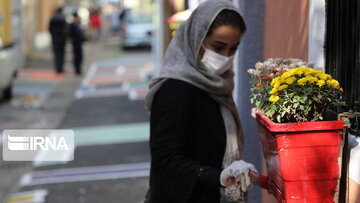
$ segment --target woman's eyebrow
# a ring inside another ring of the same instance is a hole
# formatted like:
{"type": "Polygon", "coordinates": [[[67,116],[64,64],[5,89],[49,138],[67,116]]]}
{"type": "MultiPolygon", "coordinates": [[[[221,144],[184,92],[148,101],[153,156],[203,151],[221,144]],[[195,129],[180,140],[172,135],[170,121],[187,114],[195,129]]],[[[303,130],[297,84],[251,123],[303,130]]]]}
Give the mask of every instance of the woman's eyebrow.
{"type": "Polygon", "coordinates": [[[220,41],[214,41],[213,43],[217,45],[227,46],[228,44],[224,42],[220,41]]]}

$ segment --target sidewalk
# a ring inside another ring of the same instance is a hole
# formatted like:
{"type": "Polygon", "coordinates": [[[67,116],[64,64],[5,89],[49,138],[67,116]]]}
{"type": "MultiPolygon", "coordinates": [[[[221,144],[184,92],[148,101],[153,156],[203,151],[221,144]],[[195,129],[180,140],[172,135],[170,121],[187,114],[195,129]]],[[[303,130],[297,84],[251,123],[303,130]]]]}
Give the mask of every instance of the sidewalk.
{"type": "MultiPolygon", "coordinates": [[[[24,68],[19,69],[19,73],[14,85],[14,97],[9,103],[1,103],[0,108],[0,128],[1,132],[6,129],[55,129],[59,128],[69,106],[73,100],[75,90],[79,85],[82,78],[74,75],[71,60],[68,56],[65,66],[66,74],[62,76],[56,75],[53,70],[53,63],[50,57],[47,56],[39,58],[33,58],[28,60],[24,68]]],[[[17,188],[17,184],[21,175],[32,170],[32,162],[4,162],[1,153],[0,160],[0,202],[4,202],[9,194],[15,192],[17,188]]],[[[94,59],[91,50],[96,50],[92,44],[88,44],[86,48],[86,56],[83,67],[83,72],[86,73],[87,68],[94,59]]],[[[0,138],[2,144],[2,132],[0,138]]]]}

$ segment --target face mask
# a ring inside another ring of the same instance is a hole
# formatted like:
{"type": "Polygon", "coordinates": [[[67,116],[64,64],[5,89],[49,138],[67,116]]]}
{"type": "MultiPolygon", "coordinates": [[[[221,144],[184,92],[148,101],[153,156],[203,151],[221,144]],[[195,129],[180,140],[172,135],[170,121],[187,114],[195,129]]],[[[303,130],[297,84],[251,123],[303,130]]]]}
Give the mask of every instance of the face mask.
{"type": "Polygon", "coordinates": [[[215,74],[220,75],[227,71],[227,70],[231,69],[233,61],[234,56],[227,57],[219,54],[211,50],[206,48],[203,45],[203,47],[205,50],[204,54],[201,61],[207,68],[213,71],[214,71],[215,74]]]}

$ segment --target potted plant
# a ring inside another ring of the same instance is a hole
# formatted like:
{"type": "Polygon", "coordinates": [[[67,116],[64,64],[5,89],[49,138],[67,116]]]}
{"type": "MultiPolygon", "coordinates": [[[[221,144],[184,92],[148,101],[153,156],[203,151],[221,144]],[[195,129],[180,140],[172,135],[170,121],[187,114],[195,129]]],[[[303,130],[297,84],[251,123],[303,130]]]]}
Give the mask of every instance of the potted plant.
{"type": "Polygon", "coordinates": [[[334,202],[338,197],[342,153],[344,121],[326,118],[326,112],[330,106],[340,102],[342,90],[337,81],[320,69],[314,69],[312,65],[298,59],[284,59],[276,58],[257,63],[254,68],[247,71],[252,75],[251,100],[264,113],[256,115],[269,177],[270,183],[269,191],[273,193],[280,202],[334,202]]]}

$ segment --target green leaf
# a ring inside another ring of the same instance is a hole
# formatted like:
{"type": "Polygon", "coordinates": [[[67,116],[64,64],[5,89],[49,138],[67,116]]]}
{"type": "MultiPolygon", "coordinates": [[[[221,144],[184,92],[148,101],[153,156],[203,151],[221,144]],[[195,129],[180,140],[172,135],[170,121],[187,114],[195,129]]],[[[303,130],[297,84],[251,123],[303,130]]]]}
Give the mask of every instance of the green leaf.
{"type": "Polygon", "coordinates": [[[346,106],[346,102],[334,102],[333,104],[336,106],[346,106]]]}
{"type": "MultiPolygon", "coordinates": [[[[281,114],[281,117],[285,117],[284,116],[287,112],[288,111],[285,111],[281,112],[280,116],[281,114]]],[[[288,110],[288,109],[287,108],[287,110],[288,110]]]]}

